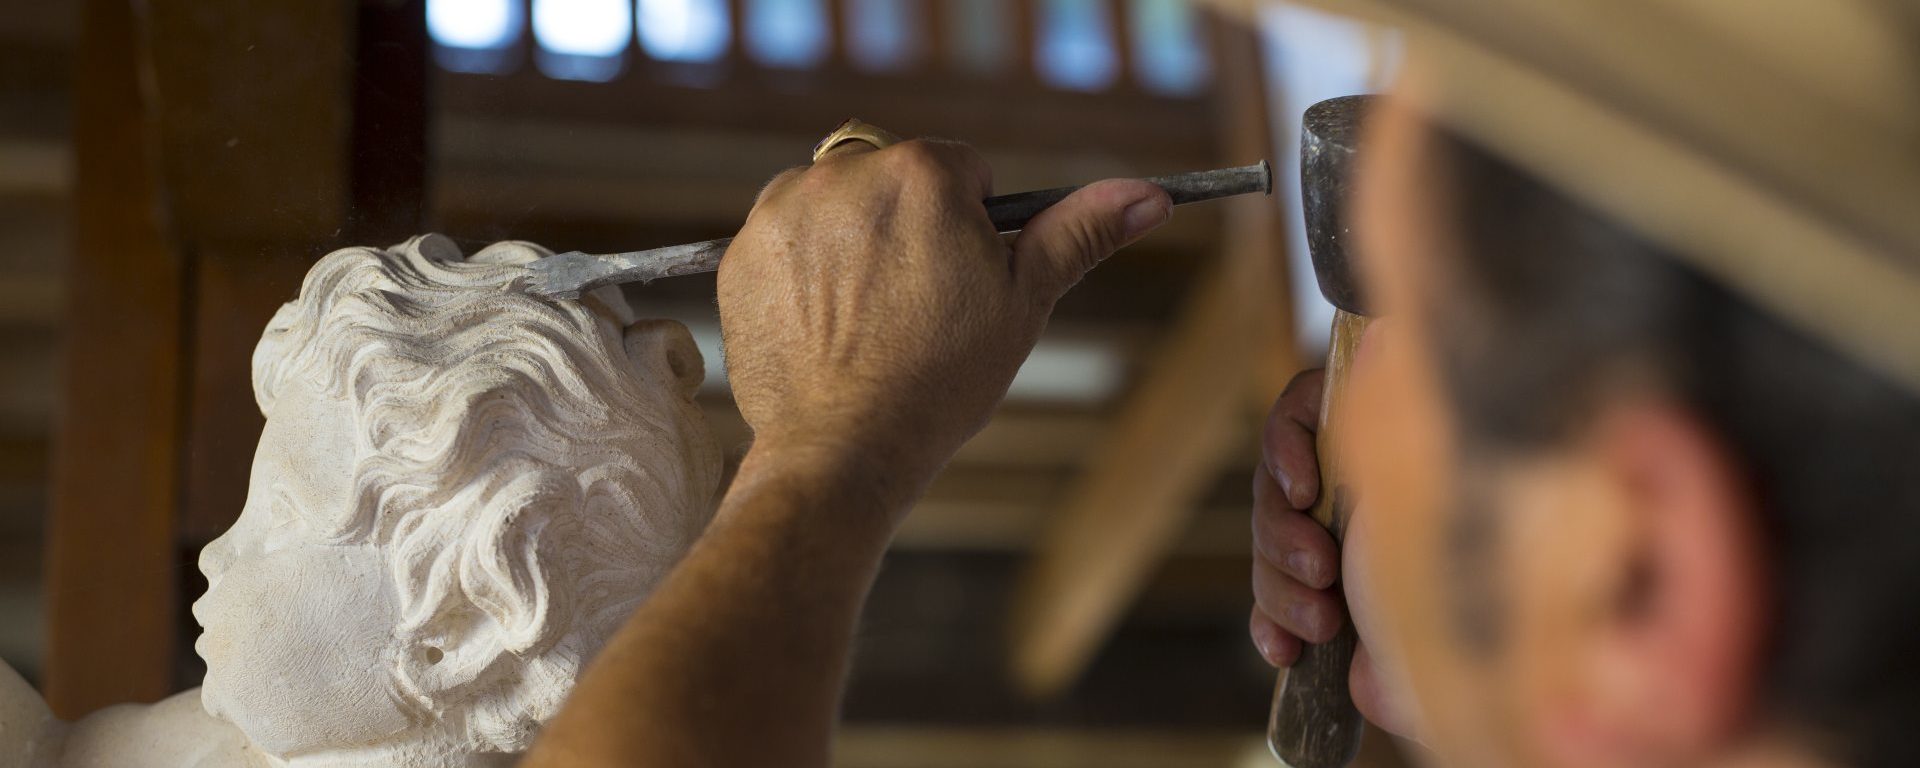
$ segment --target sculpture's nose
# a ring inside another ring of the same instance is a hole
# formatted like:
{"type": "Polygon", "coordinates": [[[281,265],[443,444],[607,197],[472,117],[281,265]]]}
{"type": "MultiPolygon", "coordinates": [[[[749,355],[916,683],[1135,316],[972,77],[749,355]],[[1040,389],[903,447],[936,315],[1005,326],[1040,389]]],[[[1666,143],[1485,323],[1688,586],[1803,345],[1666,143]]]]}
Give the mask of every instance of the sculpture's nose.
{"type": "Polygon", "coordinates": [[[204,547],[198,556],[198,568],[207,579],[210,587],[230,565],[233,559],[232,532],[230,529],[204,547]]]}

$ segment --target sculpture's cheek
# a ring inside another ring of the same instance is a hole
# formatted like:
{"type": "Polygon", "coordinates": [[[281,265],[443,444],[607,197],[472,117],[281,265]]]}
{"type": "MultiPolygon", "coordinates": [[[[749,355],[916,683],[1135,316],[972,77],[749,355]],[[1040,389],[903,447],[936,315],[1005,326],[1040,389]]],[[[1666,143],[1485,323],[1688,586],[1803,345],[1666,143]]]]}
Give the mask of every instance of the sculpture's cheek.
{"type": "Polygon", "coordinates": [[[380,740],[406,729],[406,720],[394,703],[387,660],[397,616],[379,552],[370,546],[328,546],[303,544],[237,560],[195,609],[206,629],[196,648],[209,664],[202,697],[210,713],[234,723],[260,748],[282,755],[350,748],[380,740]]]}

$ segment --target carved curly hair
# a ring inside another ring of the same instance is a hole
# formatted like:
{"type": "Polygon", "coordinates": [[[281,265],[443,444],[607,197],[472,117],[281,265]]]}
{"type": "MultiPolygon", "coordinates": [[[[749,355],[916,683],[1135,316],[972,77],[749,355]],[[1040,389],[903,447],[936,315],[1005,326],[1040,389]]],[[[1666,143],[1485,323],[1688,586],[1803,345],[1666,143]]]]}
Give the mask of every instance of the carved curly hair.
{"type": "Polygon", "coordinates": [[[429,234],[388,250],[352,248],[329,254],[309,272],[298,298],[277,312],[253,355],[253,383],[259,407],[269,415],[282,385],[298,376],[316,389],[351,401],[358,440],[353,502],[343,519],[305,521],[331,542],[376,544],[384,553],[400,609],[395,634],[404,647],[390,664],[395,698],[418,720],[481,751],[520,752],[558,708],[581,669],[694,541],[710,517],[721,471],[720,454],[691,398],[702,376],[702,362],[684,327],[666,320],[630,324],[623,301],[551,301],[520,290],[521,265],[550,254],[526,243],[497,243],[468,259],[447,239],[429,234]]]}

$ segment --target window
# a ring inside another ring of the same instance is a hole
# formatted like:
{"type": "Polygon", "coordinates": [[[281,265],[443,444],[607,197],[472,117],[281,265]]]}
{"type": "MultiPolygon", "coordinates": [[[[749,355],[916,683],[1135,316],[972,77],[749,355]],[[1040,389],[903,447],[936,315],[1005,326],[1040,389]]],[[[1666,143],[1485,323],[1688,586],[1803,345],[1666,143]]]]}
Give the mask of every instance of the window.
{"type": "Polygon", "coordinates": [[[638,0],[637,31],[641,46],[651,58],[662,61],[698,63],[716,61],[724,56],[731,41],[730,17],[727,0],[638,0]]]}
{"type": "Polygon", "coordinates": [[[772,67],[796,69],[811,68],[823,62],[830,52],[831,33],[823,0],[749,0],[747,8],[746,50],[758,61],[772,67]]]}
{"type": "Polygon", "coordinates": [[[850,17],[849,54],[854,64],[864,69],[876,71],[903,70],[914,63],[925,44],[921,33],[923,8],[920,0],[848,0],[850,17]]]}
{"type": "Polygon", "coordinates": [[[502,74],[511,70],[516,59],[515,53],[524,23],[520,0],[428,0],[426,7],[427,25],[435,60],[440,66],[451,71],[485,74],[502,74]]]}
{"type": "Polygon", "coordinates": [[[533,33],[539,47],[535,61],[544,73],[555,78],[594,81],[606,81],[618,76],[624,67],[625,52],[632,37],[633,24],[631,0],[534,0],[532,7],[533,33]]]}
{"type": "Polygon", "coordinates": [[[1044,0],[1038,18],[1036,65],[1041,79],[1049,85],[1067,90],[1098,91],[1112,86],[1119,74],[1113,20],[1105,0],[1044,0]]]}
{"type": "Polygon", "coordinates": [[[1206,83],[1209,71],[1196,15],[1187,0],[1131,0],[1130,9],[1135,75],[1142,86],[1151,91],[1171,95],[1190,95],[1199,92],[1206,83]]]}

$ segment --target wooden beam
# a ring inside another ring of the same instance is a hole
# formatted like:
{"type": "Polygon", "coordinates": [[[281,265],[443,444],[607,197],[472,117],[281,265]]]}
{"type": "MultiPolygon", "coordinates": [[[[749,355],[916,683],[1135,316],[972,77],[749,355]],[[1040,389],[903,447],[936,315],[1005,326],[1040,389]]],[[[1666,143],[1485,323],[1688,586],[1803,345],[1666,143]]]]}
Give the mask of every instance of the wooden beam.
{"type": "Polygon", "coordinates": [[[71,193],[72,181],[71,175],[72,159],[71,149],[64,141],[27,139],[0,141],[0,192],[10,196],[23,195],[36,195],[59,199],[71,193]]]}
{"type": "Polygon", "coordinates": [[[85,7],[75,94],[75,215],[67,317],[66,398],[53,458],[46,572],[48,629],[44,692],[55,714],[70,719],[115,702],[155,700],[170,693],[176,605],[173,529],[178,501],[185,273],[183,257],[168,246],[156,161],[149,154],[157,134],[155,116],[142,97],[142,62],[149,51],[127,0],[90,0],[85,7]]]}
{"type": "Polygon", "coordinates": [[[1011,619],[1013,672],[1022,688],[1035,695],[1055,695],[1079,673],[1183,527],[1199,493],[1206,488],[1241,427],[1240,391],[1248,366],[1245,314],[1236,298],[1236,274],[1222,266],[1210,275],[1116,423],[1085,475],[1054,516],[1021,587],[1011,619]]]}
{"type": "MultiPolygon", "coordinates": [[[[1226,254],[1196,292],[1148,374],[1125,408],[1087,473],[1057,513],[1015,601],[1010,625],[1012,673],[1023,689],[1036,696],[1056,695],[1079,675],[1188,522],[1192,511],[1240,437],[1256,423],[1245,417],[1249,389],[1268,386],[1267,359],[1296,360],[1284,318],[1289,317],[1279,207],[1271,200],[1233,200],[1228,209],[1226,254]]],[[[1219,23],[1211,36],[1217,52],[1216,125],[1232,163],[1270,156],[1273,148],[1256,32],[1219,23]]]]}

